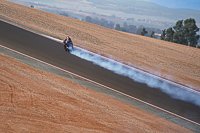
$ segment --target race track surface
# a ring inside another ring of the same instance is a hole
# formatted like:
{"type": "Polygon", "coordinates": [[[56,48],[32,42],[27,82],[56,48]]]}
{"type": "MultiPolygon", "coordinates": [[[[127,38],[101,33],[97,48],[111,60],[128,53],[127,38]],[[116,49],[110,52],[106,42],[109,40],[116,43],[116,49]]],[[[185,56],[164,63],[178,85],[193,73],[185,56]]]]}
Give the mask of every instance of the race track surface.
{"type": "Polygon", "coordinates": [[[20,28],[14,26],[1,21],[0,22],[0,44],[23,53],[46,62],[72,72],[89,79],[112,88],[124,93],[142,100],[157,106],[174,113],[189,119],[198,123],[200,123],[200,107],[196,106],[196,105],[179,100],[173,99],[168,95],[155,88],[151,88],[144,84],[135,82],[127,77],[121,76],[114,73],[99,66],[95,65],[91,62],[86,61],[79,58],[64,51],[62,44],[58,42],[51,40],[36,34],[20,28]]]}

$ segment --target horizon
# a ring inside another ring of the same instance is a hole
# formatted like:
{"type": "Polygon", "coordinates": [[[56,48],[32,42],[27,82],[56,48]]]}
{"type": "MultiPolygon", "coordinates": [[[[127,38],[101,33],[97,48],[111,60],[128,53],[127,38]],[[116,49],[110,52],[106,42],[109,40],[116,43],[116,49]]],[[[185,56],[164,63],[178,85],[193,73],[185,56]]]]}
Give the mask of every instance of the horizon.
{"type": "MultiPolygon", "coordinates": [[[[70,0],[6,0],[16,3],[28,6],[38,4],[51,7],[56,9],[60,11],[60,12],[68,10],[68,11],[75,16],[69,16],[71,17],[76,17],[76,15],[81,12],[85,12],[90,14],[103,15],[110,17],[108,16],[114,16],[119,18],[121,19],[113,18],[111,17],[111,21],[122,24],[122,22],[120,21],[128,22],[137,26],[144,25],[142,26],[148,27],[152,27],[161,29],[165,29],[170,27],[174,25],[178,20],[184,20],[190,18],[194,18],[196,21],[198,26],[200,27],[200,21],[198,13],[200,12],[200,8],[198,11],[193,5],[200,5],[200,1],[194,0],[190,0],[193,2],[189,2],[191,6],[186,9],[182,8],[186,3],[187,5],[188,0],[184,0],[180,3],[183,5],[179,4],[181,0],[176,0],[177,2],[173,5],[175,6],[169,6],[172,4],[161,5],[166,3],[166,1],[155,0],[124,0],[123,3],[119,0],[115,1],[115,4],[111,1],[105,0],[100,1],[102,2],[95,3],[95,1],[89,0],[74,0],[76,1],[70,0]],[[133,11],[126,12],[125,10],[120,12],[119,10],[111,10],[97,7],[100,3],[104,2],[104,7],[106,7],[106,3],[109,5],[114,7],[116,2],[116,4],[121,4],[125,3],[124,5],[128,5],[126,3],[131,3],[133,11]],[[144,6],[148,5],[157,7],[158,8],[154,11],[153,12],[151,8],[147,9],[151,12],[155,13],[155,16],[144,10],[138,9],[142,11],[141,12],[134,12],[135,9],[133,8],[134,4],[134,1],[140,6],[144,5],[144,6]],[[164,6],[167,10],[165,12],[161,11],[159,15],[159,10],[161,10],[164,6]],[[174,16],[174,13],[176,9],[179,9],[179,13],[174,16]],[[77,14],[73,14],[73,10],[77,12],[77,14]],[[138,2],[138,3],[135,1],[147,1],[145,2],[138,2]],[[133,20],[128,20],[126,19],[135,19],[133,20]],[[144,11],[144,14],[140,13],[144,11]],[[171,8],[173,7],[178,7],[176,8],[171,8]],[[97,4],[96,8],[96,5],[93,4],[97,4]],[[197,4],[194,3],[197,2],[197,4]]],[[[50,9],[48,11],[47,7],[43,9],[42,8],[42,6],[40,6],[40,10],[41,9],[49,12],[56,13],[55,11],[50,9]]],[[[172,1],[174,0],[170,0],[168,1],[172,1]]],[[[83,18],[79,18],[80,20],[83,18]]]]}
{"type": "Polygon", "coordinates": [[[141,1],[151,2],[159,5],[162,6],[173,9],[187,9],[200,10],[200,0],[175,0],[177,1],[173,0],[166,0],[168,1],[164,0],[138,0],[141,1]]]}

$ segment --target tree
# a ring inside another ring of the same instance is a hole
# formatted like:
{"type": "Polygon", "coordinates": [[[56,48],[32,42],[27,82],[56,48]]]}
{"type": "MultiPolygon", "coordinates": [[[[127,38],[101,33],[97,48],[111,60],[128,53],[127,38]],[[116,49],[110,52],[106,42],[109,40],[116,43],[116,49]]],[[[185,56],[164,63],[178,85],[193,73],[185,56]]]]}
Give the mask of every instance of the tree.
{"type": "Polygon", "coordinates": [[[143,36],[148,33],[145,28],[143,28],[141,34],[143,36]]]}
{"type": "Polygon", "coordinates": [[[89,16],[88,15],[85,19],[86,22],[92,23],[92,18],[89,16]]]}
{"type": "Polygon", "coordinates": [[[128,30],[123,27],[122,26],[120,30],[124,32],[128,32],[128,30]]]}
{"type": "Polygon", "coordinates": [[[150,36],[151,37],[153,38],[155,32],[153,30],[150,36]]]}
{"type": "Polygon", "coordinates": [[[125,22],[124,21],[122,31],[127,32],[129,32],[129,27],[127,23],[125,22]]]}
{"type": "Polygon", "coordinates": [[[119,30],[120,32],[121,28],[119,24],[116,24],[115,29],[115,30],[119,30]]]}
{"type": "Polygon", "coordinates": [[[114,29],[114,27],[115,23],[111,21],[110,22],[108,26],[109,29],[114,29]]]}
{"type": "Polygon", "coordinates": [[[108,25],[108,21],[102,18],[100,20],[100,26],[106,27],[107,29],[108,25]]]}
{"type": "Polygon", "coordinates": [[[177,32],[182,32],[183,28],[183,20],[178,20],[180,21],[177,21],[175,26],[173,27],[176,33],[177,32]]]}
{"type": "Polygon", "coordinates": [[[165,40],[166,32],[165,28],[163,31],[162,29],[161,40],[165,40]]]}
{"type": "Polygon", "coordinates": [[[128,26],[129,30],[130,33],[135,33],[137,29],[138,28],[134,25],[130,25],[128,26]]]}
{"type": "Polygon", "coordinates": [[[121,26],[118,24],[116,24],[115,30],[126,32],[128,31],[123,27],[119,27],[121,26]]]}
{"type": "Polygon", "coordinates": [[[199,30],[199,28],[197,27],[195,19],[189,18],[191,19],[186,19],[183,24],[183,20],[180,20],[176,22],[176,25],[172,28],[171,26],[168,30],[167,28],[166,36],[165,40],[168,41],[177,43],[189,46],[196,47],[197,47],[198,41],[200,37],[200,35],[197,35],[197,33],[199,30]]]}
{"type": "Polygon", "coordinates": [[[60,15],[68,17],[70,16],[65,12],[61,12],[60,15]]]}
{"type": "Polygon", "coordinates": [[[185,39],[183,35],[183,20],[178,20],[180,21],[177,21],[175,26],[173,27],[175,34],[174,32],[173,38],[173,42],[181,44],[184,44],[185,43],[185,39]]]}
{"type": "Polygon", "coordinates": [[[174,31],[172,27],[168,28],[170,29],[167,29],[166,33],[166,37],[165,40],[168,41],[173,42],[173,39],[174,31]]]}
{"type": "Polygon", "coordinates": [[[196,21],[194,19],[190,18],[191,19],[186,19],[184,22],[183,30],[182,32],[185,40],[183,44],[187,45],[188,46],[196,47],[197,44],[200,37],[199,35],[196,35],[196,34],[199,30],[199,29],[196,24],[196,21]]]}

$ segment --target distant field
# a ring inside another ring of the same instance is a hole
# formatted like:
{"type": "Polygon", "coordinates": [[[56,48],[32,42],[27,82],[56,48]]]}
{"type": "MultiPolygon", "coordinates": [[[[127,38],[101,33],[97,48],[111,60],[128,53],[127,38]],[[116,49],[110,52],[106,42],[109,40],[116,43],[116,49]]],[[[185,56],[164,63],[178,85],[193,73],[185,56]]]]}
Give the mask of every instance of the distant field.
{"type": "Polygon", "coordinates": [[[142,25],[147,27],[151,27],[163,29],[166,29],[170,27],[175,25],[175,24],[178,20],[187,19],[190,17],[195,18],[197,22],[197,25],[200,26],[200,21],[199,17],[200,11],[190,10],[181,10],[166,8],[156,5],[143,2],[141,3],[135,3],[134,5],[134,1],[129,4],[124,2],[120,1],[113,3],[108,3],[108,1],[100,1],[102,2],[95,1],[89,2],[91,1],[79,1],[81,0],[73,1],[62,1],[62,4],[50,2],[46,2],[40,1],[36,3],[31,3],[31,1],[23,2],[11,0],[9,0],[15,2],[20,3],[27,6],[33,5],[37,8],[39,9],[51,11],[51,12],[56,13],[64,11],[67,11],[71,15],[75,17],[79,17],[85,13],[84,15],[92,16],[101,18],[106,16],[108,21],[114,21],[112,22],[123,24],[123,22],[125,22],[138,26],[142,25]],[[39,3],[43,3],[44,4],[39,4],[39,3]],[[118,3],[119,5],[115,4],[118,3]],[[76,12],[75,14],[73,13],[76,12]],[[115,16],[114,18],[112,17],[115,16]],[[132,19],[134,20],[129,20],[132,19]]]}

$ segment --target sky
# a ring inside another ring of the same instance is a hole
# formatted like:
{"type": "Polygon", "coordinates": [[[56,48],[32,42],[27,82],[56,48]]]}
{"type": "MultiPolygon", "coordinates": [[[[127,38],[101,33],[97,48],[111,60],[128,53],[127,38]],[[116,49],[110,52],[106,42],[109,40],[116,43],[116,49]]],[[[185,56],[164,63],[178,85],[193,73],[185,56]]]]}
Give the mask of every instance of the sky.
{"type": "MultiPolygon", "coordinates": [[[[200,10],[200,0],[139,0],[142,1],[152,2],[158,4],[165,7],[172,8],[182,8],[189,9],[200,10]]],[[[49,3],[56,3],[54,2],[58,3],[56,4],[65,2],[68,0],[23,0],[21,1],[37,2],[47,3],[51,4],[49,3]]],[[[88,1],[86,0],[81,0],[84,1],[88,1]]],[[[12,1],[14,0],[9,0],[12,1]]]]}
{"type": "Polygon", "coordinates": [[[142,0],[145,1],[152,2],[160,5],[163,6],[170,8],[182,8],[191,9],[200,10],[200,0],[142,0]]]}

